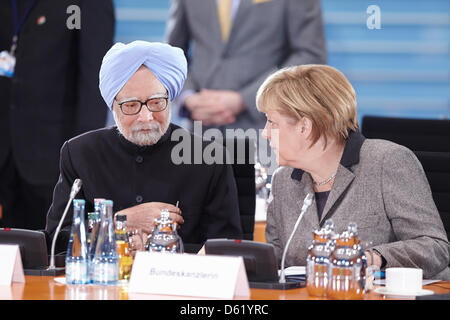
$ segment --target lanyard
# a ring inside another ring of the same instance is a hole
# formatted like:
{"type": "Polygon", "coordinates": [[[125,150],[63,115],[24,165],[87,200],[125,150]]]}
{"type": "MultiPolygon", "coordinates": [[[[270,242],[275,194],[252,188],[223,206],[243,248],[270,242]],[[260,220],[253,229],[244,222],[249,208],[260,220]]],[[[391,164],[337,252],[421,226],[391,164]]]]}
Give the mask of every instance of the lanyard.
{"type": "Polygon", "coordinates": [[[12,41],[12,45],[10,51],[10,53],[13,57],[17,47],[18,37],[20,30],[24,24],[34,6],[35,6],[38,0],[32,0],[31,4],[28,7],[21,19],[19,20],[17,4],[17,0],[11,0],[12,4],[13,13],[14,33],[12,41]]]}

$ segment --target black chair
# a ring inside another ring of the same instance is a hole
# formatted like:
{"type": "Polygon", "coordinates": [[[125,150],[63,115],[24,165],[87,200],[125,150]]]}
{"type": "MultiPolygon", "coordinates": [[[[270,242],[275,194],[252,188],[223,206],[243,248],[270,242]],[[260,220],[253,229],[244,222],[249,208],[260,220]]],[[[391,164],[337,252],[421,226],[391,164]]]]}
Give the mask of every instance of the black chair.
{"type": "Polygon", "coordinates": [[[364,116],[362,122],[362,134],[367,138],[371,138],[386,139],[405,146],[414,151],[446,152],[450,152],[450,120],[426,119],[391,118],[387,117],[369,116],[364,116]]]}
{"type": "Polygon", "coordinates": [[[448,239],[450,239],[450,152],[433,152],[415,151],[415,153],[422,165],[430,185],[434,201],[436,205],[444,225],[448,239]]]}
{"type": "Polygon", "coordinates": [[[255,203],[256,199],[255,188],[255,180],[254,157],[255,148],[253,140],[247,138],[245,139],[225,139],[223,144],[227,147],[230,157],[237,187],[241,224],[243,231],[243,238],[246,240],[253,240],[255,217],[255,203]]]}
{"type": "Polygon", "coordinates": [[[418,119],[396,118],[369,116],[364,116],[362,122],[362,134],[367,138],[386,139],[407,147],[415,153],[422,165],[430,185],[434,201],[436,205],[444,225],[448,237],[450,240],[450,120],[418,119]]]}

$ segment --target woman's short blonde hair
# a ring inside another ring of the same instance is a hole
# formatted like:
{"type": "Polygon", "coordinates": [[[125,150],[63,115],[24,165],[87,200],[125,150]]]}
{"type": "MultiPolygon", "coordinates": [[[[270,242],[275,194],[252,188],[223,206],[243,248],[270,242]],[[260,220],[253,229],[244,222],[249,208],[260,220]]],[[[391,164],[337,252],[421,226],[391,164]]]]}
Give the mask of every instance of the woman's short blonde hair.
{"type": "Polygon", "coordinates": [[[359,126],[357,118],[355,90],[343,74],[335,68],[325,65],[300,65],[279,70],[267,78],[258,90],[256,97],[256,103],[259,110],[265,113],[269,111],[276,111],[297,121],[305,116],[312,121],[312,146],[322,135],[325,139],[325,145],[328,137],[333,137],[341,141],[347,140],[350,130],[357,130],[359,126]]]}

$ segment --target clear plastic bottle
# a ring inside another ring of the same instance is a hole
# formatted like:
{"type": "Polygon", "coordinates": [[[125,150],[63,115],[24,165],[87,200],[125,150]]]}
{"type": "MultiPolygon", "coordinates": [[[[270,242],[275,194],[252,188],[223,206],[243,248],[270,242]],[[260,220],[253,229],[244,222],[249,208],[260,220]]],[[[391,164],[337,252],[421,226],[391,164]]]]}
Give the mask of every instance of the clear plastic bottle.
{"type": "Polygon", "coordinates": [[[116,215],[116,226],[115,230],[116,234],[116,246],[119,259],[119,280],[129,280],[131,272],[133,261],[129,246],[129,242],[127,230],[127,215],[116,215]]]}
{"type": "Polygon", "coordinates": [[[169,213],[167,209],[161,210],[161,215],[159,219],[155,219],[155,222],[152,234],[148,238],[145,247],[145,249],[151,252],[161,252],[180,253],[184,253],[184,248],[183,243],[181,238],[176,231],[177,225],[173,220],[169,218],[169,213]]]}
{"type": "Polygon", "coordinates": [[[324,297],[327,295],[327,291],[330,269],[330,256],[332,249],[332,242],[334,234],[334,225],[331,220],[327,220],[324,227],[322,229],[313,231],[313,242],[308,250],[306,273],[307,278],[306,287],[310,296],[324,297]]]}
{"type": "Polygon", "coordinates": [[[119,272],[118,266],[119,266],[118,256],[116,248],[116,240],[113,219],[113,201],[104,199],[102,208],[101,221],[96,247],[95,254],[92,262],[93,272],[93,283],[103,285],[113,285],[117,284],[119,272]]]}
{"type": "Polygon", "coordinates": [[[99,198],[94,198],[94,211],[92,224],[93,224],[91,233],[90,237],[89,250],[89,274],[90,282],[93,282],[93,259],[94,259],[98,235],[101,223],[101,215],[103,203],[105,199],[99,198]]]}
{"type": "Polygon", "coordinates": [[[66,275],[66,284],[84,284],[89,283],[88,264],[88,253],[86,229],[84,213],[85,207],[85,201],[80,199],[75,199],[73,202],[73,220],[71,229],[71,233],[68,246],[66,258],[66,267],[65,271],[66,275]]]}

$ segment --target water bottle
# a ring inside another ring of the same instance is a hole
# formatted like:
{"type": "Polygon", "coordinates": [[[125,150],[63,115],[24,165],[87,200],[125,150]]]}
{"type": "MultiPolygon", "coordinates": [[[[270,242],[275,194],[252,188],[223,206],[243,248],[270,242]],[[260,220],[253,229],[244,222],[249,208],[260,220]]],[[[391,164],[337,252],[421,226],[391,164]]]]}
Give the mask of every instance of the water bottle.
{"type": "Polygon", "coordinates": [[[169,216],[169,211],[166,209],[162,209],[160,218],[155,220],[154,224],[154,228],[152,234],[148,236],[146,246],[145,244],[145,249],[151,252],[183,253],[184,251],[183,241],[176,231],[177,225],[169,216]]]}
{"type": "Polygon", "coordinates": [[[96,247],[101,221],[101,207],[102,209],[104,199],[98,198],[94,198],[94,213],[92,219],[92,228],[90,237],[89,250],[88,257],[89,255],[89,274],[90,282],[93,282],[93,261],[95,254],[96,247]]]}
{"type": "Polygon", "coordinates": [[[104,200],[101,212],[101,220],[99,233],[96,246],[94,258],[92,262],[93,274],[93,279],[92,283],[102,285],[114,285],[118,283],[119,268],[118,270],[119,265],[118,256],[116,248],[116,243],[115,230],[113,220],[113,201],[109,200],[104,200]]]}
{"type": "Polygon", "coordinates": [[[322,229],[313,231],[313,241],[308,250],[306,273],[307,279],[306,285],[308,293],[312,296],[323,297],[327,296],[327,291],[330,272],[330,255],[333,249],[332,241],[333,241],[335,235],[334,230],[334,225],[331,220],[327,220],[324,227],[322,229]]]}
{"type": "Polygon", "coordinates": [[[365,291],[363,277],[363,270],[364,264],[360,249],[358,248],[359,240],[356,231],[356,224],[350,224],[347,230],[340,234],[336,241],[336,246],[330,257],[331,266],[330,277],[327,293],[328,298],[340,300],[349,300],[362,299],[363,295],[365,291]]]}
{"type": "Polygon", "coordinates": [[[75,199],[73,202],[73,219],[68,247],[66,257],[66,267],[65,271],[66,275],[66,284],[85,284],[89,282],[88,265],[88,257],[87,238],[84,214],[85,206],[85,200],[75,199]]]}
{"type": "Polygon", "coordinates": [[[370,286],[370,283],[368,283],[369,279],[372,275],[373,274],[367,274],[368,270],[367,258],[365,255],[362,244],[361,245],[361,240],[359,237],[357,224],[355,223],[349,223],[348,228],[348,232],[352,234],[354,238],[354,243],[353,248],[358,251],[359,261],[361,265],[361,270],[360,285],[364,290],[365,293],[370,286]]]}

